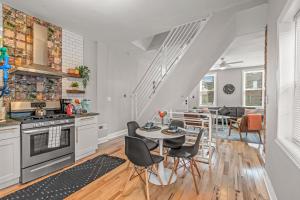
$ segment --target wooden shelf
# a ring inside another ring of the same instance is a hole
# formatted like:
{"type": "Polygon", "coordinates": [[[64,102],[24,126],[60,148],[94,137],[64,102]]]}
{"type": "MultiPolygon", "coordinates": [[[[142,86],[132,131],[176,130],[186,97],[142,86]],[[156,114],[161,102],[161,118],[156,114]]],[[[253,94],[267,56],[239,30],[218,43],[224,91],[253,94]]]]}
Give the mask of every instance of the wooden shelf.
{"type": "Polygon", "coordinates": [[[81,76],[76,74],[72,74],[66,73],[65,76],[68,77],[77,78],[81,78],[81,76]]]}
{"type": "Polygon", "coordinates": [[[72,74],[65,73],[65,77],[72,78],[81,78],[81,76],[80,75],[72,74]]]}
{"type": "Polygon", "coordinates": [[[73,94],[83,94],[86,92],[84,90],[70,89],[66,90],[66,93],[73,94]]]}

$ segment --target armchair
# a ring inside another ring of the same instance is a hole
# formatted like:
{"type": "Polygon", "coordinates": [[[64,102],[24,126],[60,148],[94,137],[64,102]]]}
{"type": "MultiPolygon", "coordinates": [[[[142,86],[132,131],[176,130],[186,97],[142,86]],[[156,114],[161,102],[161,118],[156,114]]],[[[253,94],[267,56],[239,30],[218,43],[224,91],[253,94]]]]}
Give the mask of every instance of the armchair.
{"type": "Polygon", "coordinates": [[[260,114],[248,114],[250,115],[245,115],[240,118],[236,119],[238,120],[230,119],[229,120],[229,137],[231,134],[231,129],[235,129],[238,130],[240,136],[240,140],[242,141],[242,137],[241,133],[244,132],[246,132],[246,137],[249,132],[254,133],[258,133],[261,143],[262,143],[261,133],[262,129],[262,115],[260,114]]]}

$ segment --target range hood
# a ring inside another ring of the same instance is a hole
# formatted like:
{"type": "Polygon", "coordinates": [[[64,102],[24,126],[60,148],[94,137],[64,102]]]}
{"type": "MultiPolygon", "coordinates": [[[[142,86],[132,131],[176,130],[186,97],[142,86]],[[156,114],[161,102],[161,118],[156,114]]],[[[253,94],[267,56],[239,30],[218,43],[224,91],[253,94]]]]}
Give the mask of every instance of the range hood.
{"type": "Polygon", "coordinates": [[[33,62],[34,64],[19,66],[15,66],[15,67],[11,72],[11,73],[22,74],[26,74],[40,76],[44,76],[57,77],[57,78],[66,76],[66,74],[60,71],[55,70],[48,66],[48,31],[47,27],[34,23],[33,28],[33,62]]]}

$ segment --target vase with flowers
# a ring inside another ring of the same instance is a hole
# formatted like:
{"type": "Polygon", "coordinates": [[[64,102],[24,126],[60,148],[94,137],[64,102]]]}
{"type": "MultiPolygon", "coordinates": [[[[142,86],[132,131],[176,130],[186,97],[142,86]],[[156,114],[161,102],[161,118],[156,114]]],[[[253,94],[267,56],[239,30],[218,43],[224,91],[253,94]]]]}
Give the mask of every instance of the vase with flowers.
{"type": "Polygon", "coordinates": [[[165,111],[158,111],[158,113],[161,119],[161,121],[162,127],[164,124],[164,118],[167,114],[167,112],[165,111]]]}

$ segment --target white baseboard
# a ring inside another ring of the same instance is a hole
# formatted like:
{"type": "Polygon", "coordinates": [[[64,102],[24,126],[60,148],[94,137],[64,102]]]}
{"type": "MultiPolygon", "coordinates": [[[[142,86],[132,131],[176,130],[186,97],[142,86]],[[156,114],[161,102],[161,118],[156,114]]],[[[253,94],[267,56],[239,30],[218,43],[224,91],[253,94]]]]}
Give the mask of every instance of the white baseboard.
{"type": "Polygon", "coordinates": [[[127,134],[127,129],[122,129],[124,130],[116,131],[118,132],[111,133],[104,137],[100,138],[98,138],[98,144],[104,143],[114,139],[118,137],[123,136],[127,134]]]}
{"type": "Polygon", "coordinates": [[[264,168],[264,181],[266,185],[270,200],[277,200],[277,197],[275,191],[273,187],[270,179],[268,175],[266,170],[264,168]]]}

